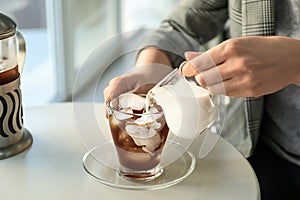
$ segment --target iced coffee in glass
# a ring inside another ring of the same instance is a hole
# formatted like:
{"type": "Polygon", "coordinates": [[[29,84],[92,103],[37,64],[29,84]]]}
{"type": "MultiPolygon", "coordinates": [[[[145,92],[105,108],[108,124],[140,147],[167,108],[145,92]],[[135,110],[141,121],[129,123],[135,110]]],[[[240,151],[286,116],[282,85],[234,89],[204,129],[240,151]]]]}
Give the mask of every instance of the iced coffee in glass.
{"type": "Polygon", "coordinates": [[[162,174],[163,170],[160,165],[161,155],[168,136],[169,129],[165,121],[165,118],[161,107],[153,100],[147,100],[144,95],[139,95],[131,93],[125,93],[116,98],[112,99],[107,105],[109,116],[109,120],[110,128],[116,151],[118,156],[119,164],[118,174],[121,176],[131,180],[142,181],[150,181],[162,174]]]}

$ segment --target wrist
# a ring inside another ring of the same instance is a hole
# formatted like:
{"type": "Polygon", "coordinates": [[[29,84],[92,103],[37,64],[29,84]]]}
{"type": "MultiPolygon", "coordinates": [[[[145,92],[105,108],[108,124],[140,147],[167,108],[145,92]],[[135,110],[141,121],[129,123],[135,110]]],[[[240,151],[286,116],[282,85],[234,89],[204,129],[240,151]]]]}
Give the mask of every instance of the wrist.
{"type": "Polygon", "coordinates": [[[160,50],[155,47],[147,47],[139,52],[139,53],[136,60],[136,66],[140,65],[151,64],[156,63],[164,65],[171,66],[171,62],[168,56],[164,51],[160,50]]]}
{"type": "Polygon", "coordinates": [[[134,73],[138,74],[144,82],[146,80],[153,83],[157,83],[159,81],[170,72],[174,69],[171,66],[171,62],[168,56],[165,52],[154,47],[148,47],[140,51],[137,57],[134,69],[133,68],[134,73]]]}

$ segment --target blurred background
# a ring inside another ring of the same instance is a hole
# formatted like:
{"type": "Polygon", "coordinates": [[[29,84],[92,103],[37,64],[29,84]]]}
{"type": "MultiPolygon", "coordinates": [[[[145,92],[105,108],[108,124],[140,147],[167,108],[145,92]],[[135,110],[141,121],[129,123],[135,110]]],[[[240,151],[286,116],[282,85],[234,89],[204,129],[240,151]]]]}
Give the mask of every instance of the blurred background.
{"type": "MultiPolygon", "coordinates": [[[[75,0],[0,0],[0,10],[15,20],[18,26],[19,31],[24,35],[26,42],[26,59],[22,79],[23,106],[33,106],[62,101],[71,101],[73,86],[76,75],[80,67],[91,52],[109,38],[119,33],[132,30],[143,27],[157,27],[160,21],[171,9],[179,0],[164,0],[164,1],[152,0],[75,0]]],[[[85,74],[85,79],[89,79],[89,74],[85,74]]],[[[109,48],[118,48],[118,46],[113,46],[109,48]]]]}
{"type": "MultiPolygon", "coordinates": [[[[122,44],[113,44],[101,45],[113,37],[121,33],[128,32],[142,28],[156,28],[162,20],[180,0],[83,0],[0,0],[0,11],[5,13],[15,20],[18,26],[19,31],[24,35],[26,41],[27,51],[26,59],[23,73],[21,81],[21,86],[23,97],[23,107],[35,106],[64,101],[71,101],[74,96],[80,101],[91,101],[95,97],[90,97],[91,93],[101,94],[105,84],[99,87],[94,86],[89,88],[88,86],[91,80],[99,78],[97,73],[107,66],[100,64],[117,53],[123,48],[122,44]],[[95,63],[85,71],[80,71],[82,65],[88,57],[97,47],[97,63],[95,63]],[[80,74],[80,80],[76,79],[77,74],[80,74]],[[86,92],[97,88],[98,91],[86,92]],[[80,86],[73,87],[77,82],[80,86]],[[87,84],[80,83],[87,82],[87,84]]],[[[226,122],[223,131],[222,135],[246,156],[249,154],[249,136],[240,134],[245,124],[244,109],[242,99],[238,99],[228,98],[226,122]]],[[[121,59],[121,63],[115,63],[115,65],[126,67],[123,69],[119,68],[114,70],[119,73],[124,72],[131,67],[131,62],[127,63],[121,59]]],[[[217,37],[211,41],[206,47],[207,48],[219,42],[223,38],[217,37]]],[[[136,40],[138,34],[126,34],[132,41],[136,40]]],[[[111,77],[104,76],[100,79],[107,83],[111,77]]]]}

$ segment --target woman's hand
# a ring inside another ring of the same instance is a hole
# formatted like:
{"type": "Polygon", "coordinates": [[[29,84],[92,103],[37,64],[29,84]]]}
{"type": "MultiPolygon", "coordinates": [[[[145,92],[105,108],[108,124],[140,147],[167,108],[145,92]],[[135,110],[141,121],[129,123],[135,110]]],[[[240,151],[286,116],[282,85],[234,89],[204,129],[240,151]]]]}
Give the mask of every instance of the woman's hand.
{"type": "Polygon", "coordinates": [[[184,65],[182,70],[184,75],[189,76],[195,76],[196,81],[202,85],[208,86],[212,93],[224,93],[229,96],[238,97],[256,97],[276,92],[290,84],[296,84],[300,86],[300,41],[286,37],[274,36],[266,37],[251,36],[245,37],[230,39],[212,48],[204,53],[186,52],[186,58],[188,62],[184,65]]]}
{"type": "Polygon", "coordinates": [[[149,47],[142,50],[139,54],[136,61],[136,66],[129,72],[123,75],[115,77],[110,81],[108,86],[104,89],[103,94],[104,92],[105,104],[111,99],[123,93],[130,91],[137,93],[145,92],[149,90],[155,84],[159,81],[166,75],[173,70],[171,67],[171,63],[166,53],[160,50],[153,47],[149,47]]]}
{"type": "Polygon", "coordinates": [[[162,66],[158,64],[147,64],[149,65],[140,66],[136,67],[131,71],[127,73],[120,76],[114,77],[114,78],[110,80],[109,84],[103,91],[106,104],[110,99],[111,99],[118,96],[123,93],[130,92],[132,92],[138,94],[145,94],[165,75],[169,73],[172,68],[166,66],[162,66]]]}

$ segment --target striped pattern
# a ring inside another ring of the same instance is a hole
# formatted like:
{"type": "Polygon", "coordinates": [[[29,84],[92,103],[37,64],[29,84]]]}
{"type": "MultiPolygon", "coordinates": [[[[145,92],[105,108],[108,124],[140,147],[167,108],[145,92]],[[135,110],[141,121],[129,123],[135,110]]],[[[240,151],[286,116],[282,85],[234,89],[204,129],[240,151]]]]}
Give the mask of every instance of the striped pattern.
{"type": "MultiPolygon", "coordinates": [[[[265,36],[275,35],[275,0],[242,0],[242,16],[243,14],[242,23],[242,35],[246,36],[252,35],[265,36]]],[[[247,130],[252,140],[252,146],[255,146],[257,143],[263,113],[263,109],[264,97],[257,98],[245,98],[245,105],[247,124],[247,130]]]]}
{"type": "MultiPolygon", "coordinates": [[[[13,135],[18,134],[22,134],[23,122],[23,115],[22,106],[21,102],[22,102],[21,92],[19,88],[18,81],[14,81],[16,87],[9,87],[8,91],[1,91],[0,96],[0,139],[3,138],[13,137],[13,135]]],[[[1,87],[6,87],[4,86],[0,86],[1,87]]]]}
{"type": "Polygon", "coordinates": [[[274,10],[275,8],[274,1],[272,0],[242,0],[242,33],[243,36],[255,35],[266,36],[274,35],[274,30],[275,32],[274,25],[275,14],[274,10]]]}
{"type": "Polygon", "coordinates": [[[255,35],[258,36],[269,36],[275,34],[275,23],[274,25],[275,17],[275,0],[230,0],[229,5],[230,13],[229,11],[230,21],[230,32],[232,37],[247,36],[255,35]]]}

